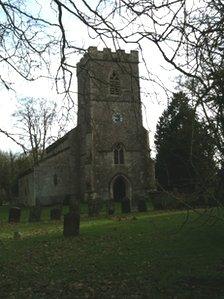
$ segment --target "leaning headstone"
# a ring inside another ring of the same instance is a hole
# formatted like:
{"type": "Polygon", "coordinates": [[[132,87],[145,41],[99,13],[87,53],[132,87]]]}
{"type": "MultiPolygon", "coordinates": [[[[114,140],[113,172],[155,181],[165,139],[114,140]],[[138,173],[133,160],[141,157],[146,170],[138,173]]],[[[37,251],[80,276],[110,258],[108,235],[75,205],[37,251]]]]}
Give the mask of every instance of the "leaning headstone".
{"type": "Polygon", "coordinates": [[[124,213],[129,213],[131,212],[130,201],[128,197],[125,197],[121,202],[121,212],[124,213]]]}
{"type": "Polygon", "coordinates": [[[72,211],[65,215],[64,214],[64,218],[63,235],[66,237],[78,236],[79,234],[80,216],[78,212],[72,211]]]}
{"type": "Polygon", "coordinates": [[[141,212],[147,212],[147,204],[145,199],[140,199],[137,204],[138,208],[138,211],[141,212]]]}
{"type": "Polygon", "coordinates": [[[29,220],[29,222],[39,222],[41,219],[41,214],[42,210],[41,207],[37,206],[33,206],[35,207],[30,207],[29,220]]]}
{"type": "Polygon", "coordinates": [[[8,222],[11,223],[16,223],[20,222],[21,210],[19,207],[12,207],[14,208],[10,208],[9,213],[9,217],[8,222]]]}
{"type": "Polygon", "coordinates": [[[51,209],[50,214],[50,219],[53,220],[61,220],[61,218],[62,210],[59,208],[53,208],[55,209],[51,209]]]}

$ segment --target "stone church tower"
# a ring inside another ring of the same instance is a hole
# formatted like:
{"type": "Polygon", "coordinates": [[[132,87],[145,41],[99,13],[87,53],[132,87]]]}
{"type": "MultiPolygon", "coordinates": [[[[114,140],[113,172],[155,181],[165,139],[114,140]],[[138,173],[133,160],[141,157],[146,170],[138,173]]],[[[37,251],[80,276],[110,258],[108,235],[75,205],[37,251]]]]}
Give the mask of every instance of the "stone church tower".
{"type": "Polygon", "coordinates": [[[119,201],[127,197],[133,206],[140,197],[149,198],[149,191],[154,189],[154,164],[150,157],[150,150],[148,142],[148,133],[142,124],[142,118],[139,83],[138,62],[138,52],[133,50],[129,53],[119,50],[114,53],[107,49],[100,51],[91,46],[77,65],[78,91],[78,121],[77,126],[46,149],[44,157],[40,163],[22,175],[19,180],[19,201],[25,205],[50,205],[69,201],[74,203],[85,200],[90,203],[96,199],[105,202],[112,200],[119,201]]]}
{"type": "Polygon", "coordinates": [[[79,188],[78,197],[87,200],[96,197],[106,201],[111,199],[118,201],[125,197],[129,198],[132,204],[140,197],[148,197],[148,192],[154,188],[154,164],[150,157],[150,150],[148,140],[148,133],[142,124],[142,116],[139,84],[138,57],[138,51],[133,51],[126,53],[122,50],[117,50],[115,54],[109,48],[99,52],[96,47],[90,47],[88,51],[77,65],[78,89],[78,125],[80,134],[79,157],[79,188]]]}

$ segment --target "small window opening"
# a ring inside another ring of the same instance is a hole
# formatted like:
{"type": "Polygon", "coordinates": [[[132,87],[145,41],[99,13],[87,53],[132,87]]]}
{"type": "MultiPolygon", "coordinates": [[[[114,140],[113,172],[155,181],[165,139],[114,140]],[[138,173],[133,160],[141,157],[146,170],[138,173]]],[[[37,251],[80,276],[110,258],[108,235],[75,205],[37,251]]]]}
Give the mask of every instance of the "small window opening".
{"type": "Polygon", "coordinates": [[[120,82],[118,74],[114,71],[113,71],[112,75],[110,77],[110,94],[115,95],[119,95],[120,93],[120,82]]]}
{"type": "Polygon", "coordinates": [[[117,144],[114,148],[114,164],[124,164],[124,151],[122,146],[118,144],[118,146],[117,144]]]}

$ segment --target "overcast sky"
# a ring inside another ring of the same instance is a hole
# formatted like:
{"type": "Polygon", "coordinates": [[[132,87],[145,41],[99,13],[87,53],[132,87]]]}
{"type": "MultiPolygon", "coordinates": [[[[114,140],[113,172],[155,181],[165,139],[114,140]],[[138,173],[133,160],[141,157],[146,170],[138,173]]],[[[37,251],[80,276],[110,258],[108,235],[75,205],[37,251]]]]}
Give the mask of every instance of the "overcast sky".
{"type": "MultiPolygon", "coordinates": [[[[6,90],[4,87],[0,86],[0,127],[12,133],[16,132],[12,115],[16,108],[16,102],[17,98],[30,97],[43,97],[52,100],[61,101],[61,97],[57,95],[53,81],[46,79],[40,79],[34,82],[27,82],[23,79],[9,71],[10,79],[14,82],[13,87],[15,92],[6,90]]],[[[142,108],[144,125],[149,131],[150,143],[153,150],[153,138],[155,131],[157,121],[162,112],[165,108],[167,103],[167,98],[163,90],[156,85],[146,80],[140,80],[141,90],[141,99],[143,104],[142,108]]],[[[170,91],[174,91],[175,85],[174,80],[176,73],[170,70],[169,66],[164,64],[163,59],[158,52],[153,46],[146,43],[143,47],[143,54],[148,70],[154,74],[157,81],[158,77],[170,91]]],[[[97,40],[90,39],[86,28],[83,24],[67,17],[67,32],[71,40],[74,40],[77,46],[87,48],[90,46],[97,46],[100,51],[106,46],[97,40]]],[[[17,145],[0,133],[0,150],[17,152],[21,150],[17,145]]],[[[140,53],[140,62],[139,66],[140,72],[140,76],[148,77],[147,71],[140,53]]],[[[121,47],[127,52],[137,49],[132,45],[125,45],[121,47]]],[[[72,59],[74,65],[78,62],[81,56],[74,56],[72,59]]],[[[74,80],[73,84],[75,92],[77,90],[76,77],[74,80]]],[[[74,101],[77,102],[76,94],[74,94],[74,101]]],[[[111,46],[110,42],[108,42],[107,46],[111,46]]],[[[76,115],[74,115],[74,119],[76,119],[76,115]]],[[[67,130],[71,129],[69,126],[67,130]]]]}

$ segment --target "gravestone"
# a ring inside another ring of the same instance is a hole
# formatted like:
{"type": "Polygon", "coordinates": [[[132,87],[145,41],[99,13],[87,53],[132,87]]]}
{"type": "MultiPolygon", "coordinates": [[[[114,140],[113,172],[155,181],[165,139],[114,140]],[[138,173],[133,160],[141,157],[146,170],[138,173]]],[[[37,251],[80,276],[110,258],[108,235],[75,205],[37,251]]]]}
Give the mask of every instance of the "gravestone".
{"type": "Polygon", "coordinates": [[[11,223],[16,223],[20,222],[21,210],[19,207],[12,207],[11,209],[10,207],[9,213],[9,217],[8,222],[11,223]]]}
{"type": "Polygon", "coordinates": [[[140,212],[147,212],[147,204],[145,199],[139,199],[137,205],[139,213],[140,212]]]}
{"type": "Polygon", "coordinates": [[[50,219],[53,220],[61,220],[62,209],[60,208],[53,208],[52,210],[51,208],[50,215],[50,219]]]}
{"type": "Polygon", "coordinates": [[[115,209],[115,204],[113,199],[111,199],[110,201],[109,199],[108,206],[108,215],[114,215],[115,209]]]}
{"type": "Polygon", "coordinates": [[[41,219],[41,213],[42,211],[41,207],[37,206],[32,206],[34,207],[30,207],[29,216],[29,222],[39,222],[41,219]]]}
{"type": "Polygon", "coordinates": [[[131,212],[130,201],[128,197],[126,197],[122,199],[121,204],[121,212],[124,213],[129,213],[131,212]]]}
{"type": "Polygon", "coordinates": [[[80,217],[79,213],[75,211],[72,211],[65,215],[64,214],[64,218],[63,235],[66,237],[78,236],[79,235],[80,217]]]}
{"type": "Polygon", "coordinates": [[[97,193],[92,193],[89,198],[88,207],[88,213],[89,217],[94,217],[99,215],[100,209],[100,198],[99,198],[97,193]]]}

